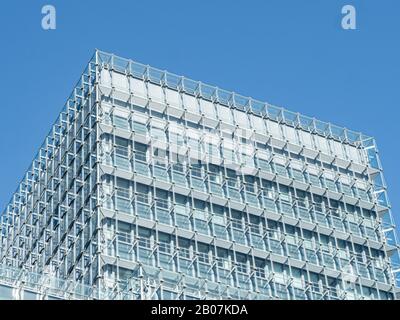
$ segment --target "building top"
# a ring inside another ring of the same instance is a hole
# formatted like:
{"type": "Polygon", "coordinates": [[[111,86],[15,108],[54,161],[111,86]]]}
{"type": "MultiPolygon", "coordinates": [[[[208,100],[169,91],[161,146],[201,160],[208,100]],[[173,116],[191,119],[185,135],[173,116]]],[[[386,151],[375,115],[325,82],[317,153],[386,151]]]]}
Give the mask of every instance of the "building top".
{"type": "Polygon", "coordinates": [[[321,121],[283,108],[229,91],[197,81],[146,65],[102,51],[96,49],[99,63],[113,70],[127,74],[139,79],[148,81],[158,85],[164,86],[170,89],[179,91],[230,107],[254,114],[291,126],[298,128],[329,138],[345,143],[349,143],[357,146],[364,147],[370,146],[373,138],[362,133],[353,131],[330,123],[321,121]]]}

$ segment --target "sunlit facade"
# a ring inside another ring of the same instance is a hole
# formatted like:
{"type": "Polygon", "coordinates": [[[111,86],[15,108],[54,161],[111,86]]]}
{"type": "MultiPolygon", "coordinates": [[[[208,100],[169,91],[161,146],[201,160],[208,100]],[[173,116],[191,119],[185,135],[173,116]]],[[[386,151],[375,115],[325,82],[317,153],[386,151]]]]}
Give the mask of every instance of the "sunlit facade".
{"type": "Polygon", "coordinates": [[[0,292],[23,300],[25,291],[35,298],[85,299],[394,299],[397,292],[398,248],[395,229],[375,141],[373,138],[280,108],[106,53],[97,50],[1,217],[0,292]]]}

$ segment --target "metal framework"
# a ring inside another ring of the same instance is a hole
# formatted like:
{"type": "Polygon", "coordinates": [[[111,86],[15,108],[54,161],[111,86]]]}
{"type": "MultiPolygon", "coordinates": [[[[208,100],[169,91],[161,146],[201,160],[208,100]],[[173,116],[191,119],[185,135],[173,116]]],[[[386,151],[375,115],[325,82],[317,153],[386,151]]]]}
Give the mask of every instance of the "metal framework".
{"type": "Polygon", "coordinates": [[[96,50],[75,88],[1,217],[0,259],[0,295],[6,291],[14,298],[107,299],[395,299],[397,292],[399,262],[397,238],[376,145],[373,138],[246,97],[96,50]]]}

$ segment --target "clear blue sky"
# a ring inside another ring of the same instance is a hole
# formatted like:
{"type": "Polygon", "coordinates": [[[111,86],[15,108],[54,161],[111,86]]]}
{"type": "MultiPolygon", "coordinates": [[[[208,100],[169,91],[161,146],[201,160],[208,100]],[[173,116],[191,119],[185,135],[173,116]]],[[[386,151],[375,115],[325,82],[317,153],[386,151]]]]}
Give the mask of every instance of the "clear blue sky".
{"type": "Polygon", "coordinates": [[[400,151],[399,145],[400,95],[399,85],[400,73],[400,0],[332,0],[194,1],[136,1],[120,0],[98,1],[58,0],[36,1],[7,0],[1,3],[0,15],[1,67],[0,87],[1,93],[0,140],[0,211],[5,206],[56,117],[95,48],[101,49],[179,74],[278,105],[376,137],[380,151],[394,213],[399,222],[400,193],[399,167],[400,151]],[[57,30],[45,32],[41,27],[41,7],[46,4],[53,4],[57,10],[57,30]],[[357,10],[357,31],[344,31],[341,27],[341,7],[346,4],[353,4],[357,10]]]}

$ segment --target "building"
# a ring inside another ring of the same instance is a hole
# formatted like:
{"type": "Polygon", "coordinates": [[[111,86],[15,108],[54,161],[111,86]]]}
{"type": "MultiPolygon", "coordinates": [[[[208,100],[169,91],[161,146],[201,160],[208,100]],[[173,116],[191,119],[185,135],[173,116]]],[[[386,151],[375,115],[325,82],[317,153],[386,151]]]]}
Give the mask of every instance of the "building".
{"type": "Polygon", "coordinates": [[[398,249],[395,230],[375,140],[368,136],[242,96],[103,52],[96,51],[1,217],[0,284],[13,298],[21,298],[140,299],[394,299],[397,293],[398,249]]]}

